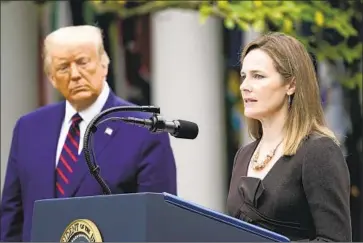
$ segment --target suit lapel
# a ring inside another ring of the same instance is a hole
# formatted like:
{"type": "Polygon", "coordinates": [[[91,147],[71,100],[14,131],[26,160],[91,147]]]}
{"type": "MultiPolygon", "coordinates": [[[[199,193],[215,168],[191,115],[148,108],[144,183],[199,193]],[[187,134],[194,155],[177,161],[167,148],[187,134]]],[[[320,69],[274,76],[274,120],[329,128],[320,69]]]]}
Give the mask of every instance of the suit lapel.
{"type": "Polygon", "coordinates": [[[47,122],[42,127],[42,132],[44,135],[39,137],[37,141],[42,149],[39,159],[38,157],[35,162],[33,167],[36,171],[36,176],[40,171],[42,176],[38,176],[34,179],[37,180],[37,185],[42,186],[42,190],[36,190],[43,195],[36,198],[53,198],[55,195],[55,177],[56,155],[58,140],[59,135],[65,111],[64,103],[56,105],[55,109],[48,113],[46,113],[46,117],[41,119],[47,122]]]}
{"type": "MultiPolygon", "coordinates": [[[[119,126],[118,126],[116,122],[110,122],[105,124],[101,124],[98,128],[96,132],[91,135],[93,147],[88,147],[93,150],[97,161],[91,161],[97,163],[98,165],[102,162],[102,158],[101,153],[103,150],[113,138],[117,132],[119,126]]],[[[90,172],[85,159],[84,155],[84,151],[82,149],[79,159],[74,167],[75,174],[74,172],[70,180],[72,182],[69,186],[65,196],[70,197],[74,196],[78,190],[82,182],[90,172]]],[[[103,111],[116,105],[115,102],[116,97],[111,91],[109,96],[102,110],[103,111]]]]}

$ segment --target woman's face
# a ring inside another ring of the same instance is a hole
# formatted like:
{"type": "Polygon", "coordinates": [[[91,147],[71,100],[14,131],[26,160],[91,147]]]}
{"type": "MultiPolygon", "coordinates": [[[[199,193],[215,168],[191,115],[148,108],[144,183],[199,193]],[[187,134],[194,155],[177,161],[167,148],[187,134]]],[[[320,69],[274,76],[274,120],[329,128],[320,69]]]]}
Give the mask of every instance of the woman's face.
{"type": "Polygon", "coordinates": [[[246,117],[258,120],[268,119],[274,116],[275,114],[280,112],[284,107],[287,108],[287,95],[289,91],[289,84],[285,84],[282,76],[276,71],[273,61],[267,53],[259,49],[253,49],[245,57],[242,64],[241,75],[241,83],[240,88],[244,104],[244,113],[246,117]]]}

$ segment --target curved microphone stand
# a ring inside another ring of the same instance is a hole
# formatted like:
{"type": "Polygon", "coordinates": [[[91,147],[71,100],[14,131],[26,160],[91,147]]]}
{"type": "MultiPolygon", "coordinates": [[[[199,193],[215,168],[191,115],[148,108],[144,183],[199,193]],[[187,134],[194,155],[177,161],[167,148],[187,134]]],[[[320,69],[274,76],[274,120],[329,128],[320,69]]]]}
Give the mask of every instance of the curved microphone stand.
{"type": "Polygon", "coordinates": [[[111,195],[112,193],[110,189],[106,183],[103,179],[99,174],[100,172],[100,168],[97,164],[95,158],[94,152],[91,150],[93,146],[89,146],[89,142],[91,138],[91,134],[96,132],[98,123],[103,117],[111,113],[118,112],[134,111],[154,113],[160,113],[160,108],[151,106],[120,106],[116,107],[112,107],[100,113],[95,117],[91,121],[87,127],[84,136],[84,144],[83,142],[84,156],[88,167],[91,173],[102,188],[105,195],[111,195]]]}

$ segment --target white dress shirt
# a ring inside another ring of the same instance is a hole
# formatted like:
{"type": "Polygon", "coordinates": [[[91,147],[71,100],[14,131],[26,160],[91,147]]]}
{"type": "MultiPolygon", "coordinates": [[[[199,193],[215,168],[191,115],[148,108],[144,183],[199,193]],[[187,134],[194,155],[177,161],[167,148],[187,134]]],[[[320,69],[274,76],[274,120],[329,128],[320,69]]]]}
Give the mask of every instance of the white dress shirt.
{"type": "MultiPolygon", "coordinates": [[[[83,146],[83,140],[85,131],[88,125],[93,118],[100,113],[108,98],[110,92],[110,88],[105,80],[104,86],[100,94],[95,102],[89,107],[85,110],[78,113],[82,118],[82,122],[79,124],[80,128],[80,141],[78,153],[79,154],[81,153],[83,146]]],[[[65,116],[62,125],[58,142],[56,158],[56,166],[58,163],[58,161],[63,148],[64,143],[66,139],[69,129],[72,123],[71,119],[77,112],[71,105],[68,101],[66,101],[65,108],[65,116]]]]}

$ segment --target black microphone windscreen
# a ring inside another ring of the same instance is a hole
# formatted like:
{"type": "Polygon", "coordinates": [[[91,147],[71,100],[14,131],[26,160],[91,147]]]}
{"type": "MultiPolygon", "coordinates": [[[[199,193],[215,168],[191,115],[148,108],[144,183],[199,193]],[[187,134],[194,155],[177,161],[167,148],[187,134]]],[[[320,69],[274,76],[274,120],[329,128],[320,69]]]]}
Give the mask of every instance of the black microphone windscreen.
{"type": "Polygon", "coordinates": [[[178,120],[180,126],[177,134],[174,135],[174,137],[178,138],[191,139],[195,139],[197,136],[199,132],[199,130],[198,125],[192,122],[183,120],[178,120]]]}

